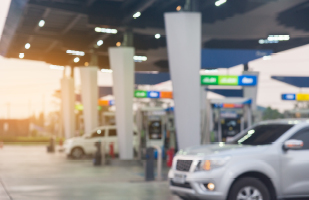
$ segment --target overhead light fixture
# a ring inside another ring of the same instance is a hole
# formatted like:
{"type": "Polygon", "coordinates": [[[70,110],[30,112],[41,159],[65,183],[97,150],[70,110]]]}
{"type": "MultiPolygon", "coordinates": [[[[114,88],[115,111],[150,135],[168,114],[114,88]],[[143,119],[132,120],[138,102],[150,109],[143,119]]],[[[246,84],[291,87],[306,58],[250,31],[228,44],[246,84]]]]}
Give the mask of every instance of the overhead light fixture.
{"type": "Polygon", "coordinates": [[[84,65],[85,66],[89,66],[89,62],[85,62],[84,65]]]}
{"type": "Polygon", "coordinates": [[[157,33],[156,35],[155,33],[155,38],[158,39],[162,36],[161,35],[157,33]]]}
{"type": "Polygon", "coordinates": [[[269,35],[267,39],[267,40],[272,41],[287,41],[291,38],[290,37],[289,35],[269,35]]]}
{"type": "Polygon", "coordinates": [[[74,60],[75,63],[77,63],[81,60],[80,59],[79,57],[75,57],[74,60]]]}
{"type": "Polygon", "coordinates": [[[135,62],[140,62],[147,61],[147,57],[145,56],[134,56],[133,58],[135,62]]]}
{"type": "Polygon", "coordinates": [[[290,40],[290,36],[288,35],[270,35],[266,38],[268,39],[261,39],[258,41],[260,45],[261,44],[267,44],[278,43],[282,41],[286,41],[290,40]]]}
{"type": "Polygon", "coordinates": [[[176,7],[177,12],[178,11],[180,11],[182,7],[179,5],[176,7]]]}
{"type": "Polygon", "coordinates": [[[64,66],[54,65],[50,65],[50,69],[57,70],[64,70],[65,67],[64,66]]]}
{"type": "Polygon", "coordinates": [[[40,20],[38,24],[39,27],[43,27],[45,24],[45,20],[40,20]]]}
{"type": "Polygon", "coordinates": [[[268,56],[263,56],[263,60],[271,60],[271,56],[270,55],[268,56]]]}
{"type": "Polygon", "coordinates": [[[26,43],[25,45],[25,49],[30,49],[31,46],[30,43],[26,43]]]}
{"type": "Polygon", "coordinates": [[[109,33],[113,34],[117,34],[118,30],[117,32],[117,29],[113,29],[107,28],[96,27],[95,30],[96,32],[109,33]]]}
{"type": "Polygon", "coordinates": [[[68,50],[65,52],[72,55],[80,56],[84,56],[85,54],[86,53],[82,51],[68,50]]]}
{"type": "Polygon", "coordinates": [[[133,18],[136,18],[141,16],[141,12],[136,12],[133,16],[133,18]]]}
{"type": "Polygon", "coordinates": [[[216,7],[217,6],[220,6],[225,3],[226,3],[227,0],[219,0],[215,2],[216,7]]]}
{"type": "Polygon", "coordinates": [[[121,42],[117,42],[116,45],[118,47],[122,46],[121,45],[121,42]]]}
{"type": "Polygon", "coordinates": [[[104,42],[102,41],[104,40],[100,40],[98,41],[97,42],[97,46],[102,46],[104,42]]]}
{"type": "Polygon", "coordinates": [[[22,59],[23,59],[25,55],[23,54],[25,53],[19,53],[19,58],[22,59]]]}
{"type": "Polygon", "coordinates": [[[114,72],[110,69],[101,69],[101,72],[106,73],[111,73],[114,72]]]}

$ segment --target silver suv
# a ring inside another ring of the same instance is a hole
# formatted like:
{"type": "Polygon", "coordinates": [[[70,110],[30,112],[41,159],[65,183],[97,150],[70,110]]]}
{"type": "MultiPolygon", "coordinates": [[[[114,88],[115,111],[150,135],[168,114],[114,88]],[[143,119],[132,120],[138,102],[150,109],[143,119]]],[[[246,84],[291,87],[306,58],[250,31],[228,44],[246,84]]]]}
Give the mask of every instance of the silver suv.
{"type": "Polygon", "coordinates": [[[173,161],[173,165],[168,175],[170,183],[170,190],[183,199],[193,199],[248,200],[262,200],[309,197],[309,120],[284,119],[286,120],[280,120],[266,121],[259,123],[240,133],[233,138],[231,142],[199,146],[181,150],[177,153],[173,161]]]}

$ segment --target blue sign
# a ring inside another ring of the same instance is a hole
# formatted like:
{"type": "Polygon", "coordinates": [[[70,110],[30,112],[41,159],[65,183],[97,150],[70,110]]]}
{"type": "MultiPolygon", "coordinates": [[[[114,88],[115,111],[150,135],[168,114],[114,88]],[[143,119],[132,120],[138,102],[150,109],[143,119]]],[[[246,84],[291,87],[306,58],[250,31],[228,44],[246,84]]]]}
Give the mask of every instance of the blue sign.
{"type": "Polygon", "coordinates": [[[160,92],[158,91],[150,91],[148,92],[147,93],[147,97],[150,98],[160,98],[160,92]]]}
{"type": "Polygon", "coordinates": [[[243,76],[239,76],[238,79],[238,85],[243,86],[253,86],[257,85],[257,76],[249,75],[241,75],[243,76]]]}
{"type": "Polygon", "coordinates": [[[109,103],[110,107],[111,106],[115,105],[115,100],[110,100],[109,103]]]}
{"type": "Polygon", "coordinates": [[[282,100],[296,100],[296,94],[282,94],[282,100]]]}

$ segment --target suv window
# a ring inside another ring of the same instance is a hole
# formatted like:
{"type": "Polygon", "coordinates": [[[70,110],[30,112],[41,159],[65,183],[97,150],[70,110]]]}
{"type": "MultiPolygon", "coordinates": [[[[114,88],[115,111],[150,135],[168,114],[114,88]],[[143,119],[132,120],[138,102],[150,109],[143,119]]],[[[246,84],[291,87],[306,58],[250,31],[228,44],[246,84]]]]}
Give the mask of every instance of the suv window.
{"type": "Polygon", "coordinates": [[[264,125],[258,125],[249,130],[248,130],[247,134],[243,135],[239,140],[239,137],[236,141],[232,142],[236,144],[253,145],[263,145],[270,144],[274,142],[282,135],[294,125],[288,124],[266,124],[264,125]]]}
{"type": "Polygon", "coordinates": [[[109,129],[108,137],[109,136],[117,136],[117,132],[116,129],[109,129]]]}
{"type": "Polygon", "coordinates": [[[308,128],[304,128],[306,129],[301,130],[293,135],[290,139],[293,139],[302,140],[304,145],[303,146],[301,149],[309,149],[309,130],[308,128]]]}
{"type": "Polygon", "coordinates": [[[104,137],[105,135],[105,130],[103,129],[98,129],[97,131],[92,133],[91,138],[98,137],[104,137]]]}

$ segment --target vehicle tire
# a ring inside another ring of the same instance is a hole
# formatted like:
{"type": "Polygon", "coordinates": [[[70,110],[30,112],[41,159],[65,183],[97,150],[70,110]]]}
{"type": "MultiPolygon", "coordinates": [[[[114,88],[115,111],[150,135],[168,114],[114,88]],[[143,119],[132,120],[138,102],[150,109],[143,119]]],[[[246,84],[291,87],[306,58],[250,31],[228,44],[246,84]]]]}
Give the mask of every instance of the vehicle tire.
{"type": "Polygon", "coordinates": [[[71,157],[74,159],[81,159],[83,157],[84,153],[83,149],[79,147],[76,147],[72,149],[71,153],[71,157]]]}
{"type": "Polygon", "coordinates": [[[238,180],[233,184],[228,197],[228,200],[244,200],[248,199],[257,200],[270,200],[271,198],[269,190],[266,187],[259,179],[255,178],[245,177],[246,178],[241,178],[238,180]]]}

